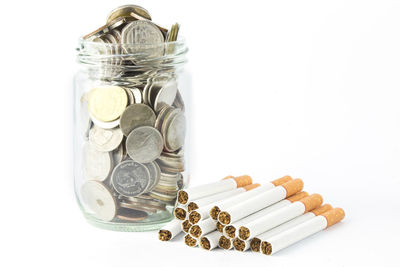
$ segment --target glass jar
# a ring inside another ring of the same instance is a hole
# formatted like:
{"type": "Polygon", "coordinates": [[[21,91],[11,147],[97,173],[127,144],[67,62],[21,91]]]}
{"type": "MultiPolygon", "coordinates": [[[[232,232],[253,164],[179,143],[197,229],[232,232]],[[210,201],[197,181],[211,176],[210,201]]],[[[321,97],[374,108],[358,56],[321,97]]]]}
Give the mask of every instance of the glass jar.
{"type": "Polygon", "coordinates": [[[120,231],[145,231],[158,229],[172,218],[172,212],[176,199],[176,191],[187,185],[189,179],[188,164],[184,156],[188,153],[186,135],[187,101],[190,91],[190,77],[184,69],[187,50],[184,40],[154,44],[113,44],[105,42],[88,41],[81,39],[77,50],[78,56],[79,70],[75,76],[74,87],[74,174],[76,197],[84,215],[91,224],[103,228],[120,231]]]}

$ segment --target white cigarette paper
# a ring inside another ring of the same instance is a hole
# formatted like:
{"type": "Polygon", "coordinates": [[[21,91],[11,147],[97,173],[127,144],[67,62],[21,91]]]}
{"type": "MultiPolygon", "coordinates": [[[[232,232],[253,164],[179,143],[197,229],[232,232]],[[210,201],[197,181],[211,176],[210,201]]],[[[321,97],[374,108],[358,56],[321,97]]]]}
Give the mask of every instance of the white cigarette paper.
{"type": "MultiPolygon", "coordinates": [[[[226,209],[219,213],[218,217],[218,221],[225,225],[230,223],[235,222],[251,214],[256,212],[300,191],[303,187],[303,183],[301,179],[295,179],[284,184],[271,189],[267,191],[257,195],[232,207],[226,209]]],[[[257,189],[251,190],[253,191],[257,189]]]]}
{"type": "Polygon", "coordinates": [[[221,233],[217,231],[214,231],[200,238],[200,247],[207,250],[211,250],[217,247],[219,242],[220,236],[221,238],[221,233]]]}
{"type": "Polygon", "coordinates": [[[318,194],[313,194],[299,201],[294,202],[287,206],[270,213],[258,218],[255,220],[247,223],[240,227],[239,232],[239,238],[242,240],[249,240],[258,235],[271,229],[296,217],[310,210],[314,209],[318,207],[322,204],[323,198],[318,194]]]}
{"type": "Polygon", "coordinates": [[[218,211],[225,210],[238,204],[243,202],[250,198],[268,191],[274,188],[274,187],[292,179],[290,176],[285,176],[283,177],[275,180],[271,182],[269,182],[254,189],[243,193],[236,196],[231,197],[228,199],[219,201],[216,203],[214,205],[210,212],[210,216],[215,220],[217,220],[218,212],[218,211]],[[214,213],[213,215],[211,214],[214,213]]]}
{"type": "Polygon", "coordinates": [[[220,200],[225,199],[232,196],[237,195],[241,193],[246,191],[247,190],[243,187],[242,187],[219,193],[192,201],[188,204],[188,206],[195,205],[198,207],[197,209],[220,200]]]}
{"type": "Polygon", "coordinates": [[[178,191],[178,202],[181,204],[185,204],[195,200],[219,193],[235,189],[236,188],[244,186],[252,183],[251,177],[245,175],[234,178],[223,179],[223,180],[216,182],[195,187],[184,189],[178,191]]]}
{"type": "Polygon", "coordinates": [[[306,221],[319,215],[320,214],[332,209],[331,205],[327,204],[326,204],[318,208],[297,217],[289,221],[271,229],[257,236],[258,240],[264,241],[269,238],[282,232],[306,221]]]}
{"type": "MultiPolygon", "coordinates": [[[[221,200],[225,200],[233,198],[233,197],[245,192],[252,190],[253,190],[261,185],[258,184],[251,184],[246,186],[238,188],[234,190],[229,191],[217,194],[218,197],[211,196],[210,198],[206,198],[207,201],[202,202],[204,203],[209,202],[205,205],[199,205],[199,208],[190,212],[188,216],[189,221],[193,224],[195,224],[202,220],[206,219],[210,217],[210,210],[214,207],[215,203],[215,201],[221,200]],[[208,200],[212,198],[213,202],[208,200]]],[[[204,199],[199,200],[195,202],[198,203],[204,199]]]]}
{"type": "Polygon", "coordinates": [[[205,220],[199,222],[199,223],[192,226],[189,231],[190,235],[195,238],[200,238],[200,237],[212,232],[216,230],[216,226],[215,221],[210,218],[205,220]]]}
{"type": "Polygon", "coordinates": [[[181,221],[176,219],[174,219],[160,229],[159,232],[159,239],[162,241],[168,241],[174,238],[175,237],[182,231],[181,226],[181,221]]]}
{"type": "Polygon", "coordinates": [[[335,208],[302,223],[278,234],[271,237],[266,241],[262,242],[262,252],[267,255],[273,254],[293,244],[326,228],[342,220],[345,215],[344,211],[340,208],[335,208]]]}
{"type": "Polygon", "coordinates": [[[297,201],[309,195],[308,194],[308,193],[303,191],[296,194],[291,197],[288,198],[280,201],[274,204],[243,218],[224,227],[223,234],[228,238],[235,238],[237,234],[237,230],[238,230],[240,226],[242,226],[259,218],[279,209],[285,207],[289,205],[295,201],[297,201]]]}

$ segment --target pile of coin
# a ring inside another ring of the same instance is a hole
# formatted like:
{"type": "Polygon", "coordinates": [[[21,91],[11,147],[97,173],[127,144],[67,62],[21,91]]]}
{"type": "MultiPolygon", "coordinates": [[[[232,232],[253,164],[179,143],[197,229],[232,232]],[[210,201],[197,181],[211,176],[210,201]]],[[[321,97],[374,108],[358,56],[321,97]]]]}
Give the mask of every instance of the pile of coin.
{"type": "Polygon", "coordinates": [[[87,128],[84,132],[82,171],[84,181],[80,191],[82,203],[91,211],[95,217],[103,221],[131,222],[144,220],[153,214],[168,212],[166,206],[175,204],[177,191],[183,187],[184,157],[184,144],[186,129],[183,99],[178,89],[177,79],[174,68],[162,69],[150,64],[143,68],[143,57],[137,56],[150,45],[154,45],[149,56],[157,58],[171,52],[167,46],[159,46],[163,43],[168,44],[176,40],[179,28],[178,24],[174,24],[169,31],[152,22],[149,14],[143,7],[128,5],[116,9],[108,16],[106,25],[83,37],[88,42],[96,42],[102,44],[117,44],[114,46],[100,45],[99,55],[107,57],[106,64],[113,65],[126,65],[123,74],[112,77],[97,77],[101,83],[85,91],[80,100],[88,112],[87,128]],[[131,69],[140,65],[140,71],[131,71],[131,69]],[[129,61],[123,57],[128,54],[129,61]]]}

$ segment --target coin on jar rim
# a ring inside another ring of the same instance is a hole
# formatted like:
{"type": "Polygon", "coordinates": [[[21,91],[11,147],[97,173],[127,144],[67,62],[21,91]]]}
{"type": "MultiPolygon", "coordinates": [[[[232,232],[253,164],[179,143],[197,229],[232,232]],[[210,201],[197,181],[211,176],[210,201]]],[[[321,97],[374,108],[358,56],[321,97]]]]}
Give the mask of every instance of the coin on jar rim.
{"type": "Polygon", "coordinates": [[[143,126],[153,126],[156,120],[156,116],[152,109],[148,106],[144,104],[133,104],[128,106],[122,114],[120,120],[120,126],[122,131],[125,136],[127,136],[136,128],[143,126]]]}
{"type": "Polygon", "coordinates": [[[125,109],[128,103],[128,99],[127,95],[125,91],[122,87],[116,86],[103,86],[94,88],[89,92],[88,101],[88,105],[90,113],[93,117],[103,122],[110,122],[118,119],[121,115],[125,109]]]}
{"type": "Polygon", "coordinates": [[[112,194],[101,182],[95,181],[86,181],[81,188],[81,194],[83,203],[86,204],[89,209],[94,212],[94,216],[99,219],[105,221],[111,221],[115,217],[116,211],[116,203],[114,198],[112,194]]]}
{"type": "Polygon", "coordinates": [[[122,44],[129,44],[130,46],[126,47],[126,53],[149,52],[151,57],[159,57],[163,56],[164,52],[164,45],[160,45],[164,43],[164,36],[160,29],[150,21],[142,20],[137,20],[131,22],[124,26],[121,32],[122,44]]]}
{"type": "Polygon", "coordinates": [[[90,130],[89,135],[89,141],[98,151],[107,152],[115,150],[121,143],[123,139],[123,134],[120,128],[107,129],[103,129],[96,126],[90,130]]]}
{"type": "Polygon", "coordinates": [[[164,137],[165,143],[165,147],[167,151],[175,151],[182,147],[184,144],[185,137],[186,131],[186,120],[183,112],[181,111],[180,111],[168,120],[164,137]]]}
{"type": "Polygon", "coordinates": [[[140,163],[146,163],[151,162],[158,158],[160,155],[164,146],[162,137],[159,131],[154,128],[150,126],[140,126],[142,127],[135,128],[128,136],[126,140],[126,147],[128,155],[134,160],[140,163]]]}
{"type": "Polygon", "coordinates": [[[134,5],[125,5],[117,8],[111,11],[107,18],[107,23],[109,23],[114,20],[118,18],[125,17],[132,17],[132,13],[140,16],[148,20],[152,20],[152,19],[148,11],[144,8],[140,6],[134,5]]]}
{"type": "Polygon", "coordinates": [[[122,220],[131,221],[141,221],[147,218],[148,216],[147,212],[136,210],[121,208],[119,210],[118,208],[118,213],[116,217],[122,220]]]}
{"type": "Polygon", "coordinates": [[[143,193],[147,187],[150,181],[150,175],[148,169],[144,165],[137,162],[131,160],[127,160],[120,163],[115,167],[111,176],[113,188],[120,194],[124,196],[131,197],[137,196],[143,193]]]}
{"type": "Polygon", "coordinates": [[[97,38],[113,30],[127,22],[126,18],[122,17],[121,18],[117,18],[114,20],[110,21],[105,25],[104,25],[90,33],[84,36],[83,35],[83,39],[88,40],[92,40],[95,38],[97,38]]]}
{"type": "Polygon", "coordinates": [[[89,180],[93,180],[104,181],[109,175],[111,171],[113,166],[113,162],[112,157],[109,152],[103,152],[96,150],[94,146],[93,146],[88,142],[86,142],[83,147],[83,169],[85,178],[89,180]]]}

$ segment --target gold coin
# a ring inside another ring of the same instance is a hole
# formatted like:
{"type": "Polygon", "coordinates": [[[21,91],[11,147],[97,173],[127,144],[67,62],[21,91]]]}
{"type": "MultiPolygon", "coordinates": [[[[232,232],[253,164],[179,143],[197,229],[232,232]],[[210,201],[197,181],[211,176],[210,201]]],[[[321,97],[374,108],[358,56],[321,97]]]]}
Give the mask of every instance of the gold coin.
{"type": "Polygon", "coordinates": [[[125,109],[128,103],[128,99],[127,95],[125,91],[122,87],[116,86],[107,86],[103,87],[99,87],[91,89],[89,93],[88,102],[88,106],[90,114],[95,118],[103,122],[110,122],[118,119],[125,109]]]}
{"type": "Polygon", "coordinates": [[[140,15],[138,16],[145,18],[143,19],[151,20],[151,17],[148,11],[142,7],[135,5],[125,5],[112,10],[107,19],[107,24],[116,19],[119,18],[123,17],[128,18],[135,18],[135,15],[140,15]]]}

